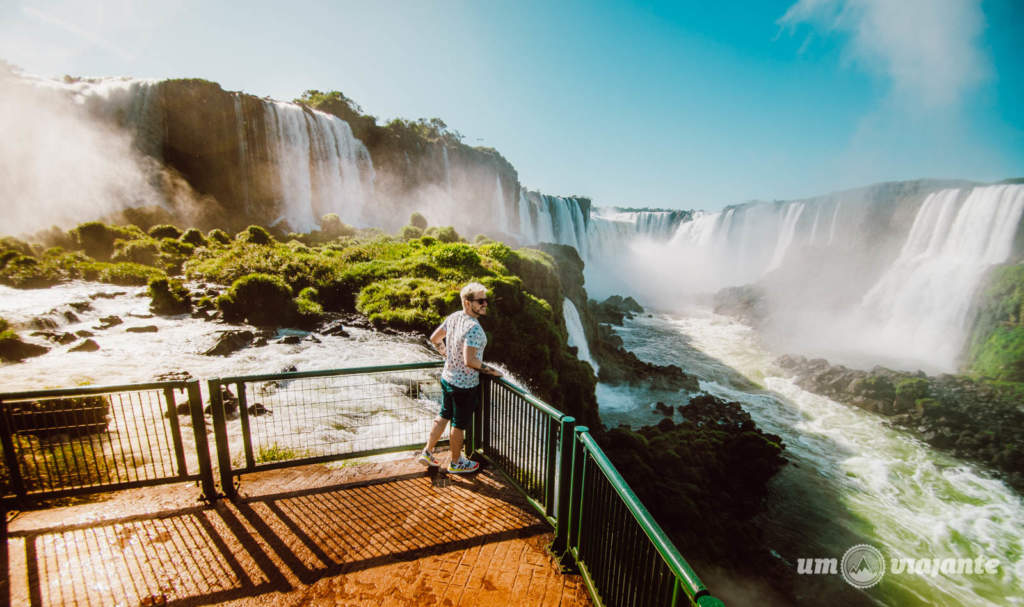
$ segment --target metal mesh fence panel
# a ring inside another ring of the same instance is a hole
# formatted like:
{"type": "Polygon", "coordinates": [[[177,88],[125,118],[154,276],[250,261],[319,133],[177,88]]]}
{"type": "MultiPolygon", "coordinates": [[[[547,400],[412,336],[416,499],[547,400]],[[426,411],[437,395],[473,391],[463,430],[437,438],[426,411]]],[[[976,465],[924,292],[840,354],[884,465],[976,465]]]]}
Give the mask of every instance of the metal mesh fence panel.
{"type": "Polygon", "coordinates": [[[193,432],[181,433],[182,427],[191,428],[192,424],[187,405],[179,418],[176,404],[190,402],[184,388],[161,387],[103,391],[89,389],[76,394],[73,390],[60,391],[57,395],[40,392],[38,397],[30,393],[12,398],[5,395],[0,411],[4,418],[4,442],[10,447],[4,450],[5,470],[5,496],[13,495],[16,491],[9,466],[16,464],[22,491],[26,494],[56,494],[117,486],[132,486],[170,480],[184,480],[197,477],[199,466],[193,432]]]}
{"type": "Polygon", "coordinates": [[[604,474],[590,459],[585,466],[578,544],[578,563],[585,568],[606,607],[645,607],[659,605],[671,606],[676,580],[669,566],[604,474]]]}
{"type": "Polygon", "coordinates": [[[232,469],[308,459],[340,458],[347,455],[401,448],[424,443],[440,408],[441,392],[438,369],[411,369],[309,377],[224,381],[229,392],[221,392],[228,414],[227,429],[232,469]]]}
{"type": "Polygon", "coordinates": [[[559,425],[546,413],[536,408],[520,394],[497,382],[489,382],[490,405],[486,413],[484,445],[485,453],[522,487],[527,494],[550,510],[549,480],[555,464],[553,449],[558,442],[559,425]]]}

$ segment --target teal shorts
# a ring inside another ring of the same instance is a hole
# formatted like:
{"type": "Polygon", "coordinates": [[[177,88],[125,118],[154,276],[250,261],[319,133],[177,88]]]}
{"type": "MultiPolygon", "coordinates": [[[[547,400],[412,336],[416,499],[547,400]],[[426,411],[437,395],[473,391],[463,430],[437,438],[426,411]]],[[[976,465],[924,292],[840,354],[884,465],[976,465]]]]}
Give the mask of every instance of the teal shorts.
{"type": "Polygon", "coordinates": [[[472,388],[460,388],[452,385],[441,378],[442,394],[442,403],[440,417],[446,420],[450,420],[455,428],[465,430],[468,426],[473,414],[477,410],[480,401],[481,389],[479,384],[472,388]]]}

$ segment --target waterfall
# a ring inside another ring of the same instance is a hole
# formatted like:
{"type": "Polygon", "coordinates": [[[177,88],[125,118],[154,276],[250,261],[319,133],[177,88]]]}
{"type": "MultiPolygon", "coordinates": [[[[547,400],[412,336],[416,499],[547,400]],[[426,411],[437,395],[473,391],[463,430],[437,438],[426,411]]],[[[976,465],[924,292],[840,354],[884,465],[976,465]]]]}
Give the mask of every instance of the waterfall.
{"type": "Polygon", "coordinates": [[[241,176],[242,198],[242,203],[247,215],[251,210],[249,194],[249,187],[250,175],[248,153],[247,137],[245,129],[245,123],[244,114],[242,106],[242,98],[240,94],[235,94],[233,97],[233,104],[235,115],[236,133],[239,143],[239,164],[241,176]]]}
{"type": "Polygon", "coordinates": [[[519,233],[525,242],[534,243],[538,241],[537,233],[538,233],[531,216],[531,210],[532,206],[525,196],[525,192],[521,190],[519,196],[519,209],[520,229],[519,233]]]}
{"type": "Polygon", "coordinates": [[[446,190],[450,196],[452,189],[449,157],[448,153],[447,146],[442,145],[442,152],[446,190]]]}
{"type": "Polygon", "coordinates": [[[778,240],[769,265],[766,271],[771,271],[781,266],[787,252],[794,239],[796,229],[796,225],[804,209],[804,203],[793,203],[786,206],[786,211],[779,230],[778,240]]]}
{"type": "Polygon", "coordinates": [[[309,231],[317,228],[321,215],[335,212],[344,222],[360,224],[365,220],[363,211],[373,175],[362,175],[360,163],[365,164],[368,153],[364,145],[354,138],[348,124],[335,116],[308,110],[294,104],[266,101],[267,121],[272,126],[271,137],[276,153],[275,163],[280,181],[283,206],[279,220],[286,220],[292,230],[309,231]]]}
{"type": "Polygon", "coordinates": [[[501,182],[500,175],[495,175],[496,185],[493,199],[494,213],[494,218],[497,224],[497,229],[503,233],[510,233],[510,229],[505,201],[501,182]]]}
{"type": "Polygon", "coordinates": [[[952,369],[963,344],[971,302],[979,281],[989,266],[1006,261],[1011,252],[1014,238],[1024,212],[1024,186],[999,185],[973,188],[965,198],[959,190],[946,190],[929,195],[919,210],[899,256],[861,301],[860,312],[866,324],[876,327],[880,334],[878,338],[911,356],[952,369]]]}
{"type": "Polygon", "coordinates": [[[574,303],[566,297],[563,301],[563,313],[568,333],[568,344],[578,349],[577,357],[582,361],[589,363],[594,370],[595,376],[598,372],[599,368],[596,362],[592,359],[580,317],[574,303]]]}

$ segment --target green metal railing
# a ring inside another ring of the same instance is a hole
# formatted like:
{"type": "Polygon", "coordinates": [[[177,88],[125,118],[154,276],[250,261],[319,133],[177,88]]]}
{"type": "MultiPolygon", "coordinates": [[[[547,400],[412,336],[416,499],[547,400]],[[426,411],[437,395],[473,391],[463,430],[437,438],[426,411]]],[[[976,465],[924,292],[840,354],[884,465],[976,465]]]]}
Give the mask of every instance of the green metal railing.
{"type": "Polygon", "coordinates": [[[578,566],[596,603],[605,606],[675,606],[685,603],[702,607],[722,606],[722,602],[709,594],[704,585],[597,444],[586,427],[575,427],[573,446],[573,467],[570,492],[568,551],[578,566]]]}
{"type": "Polygon", "coordinates": [[[216,497],[198,382],[177,381],[143,384],[32,391],[0,394],[0,443],[3,452],[2,495],[3,503],[22,502],[29,498],[49,498],[184,481],[200,481],[205,498],[216,497]]]}
{"type": "Polygon", "coordinates": [[[236,495],[235,477],[256,471],[409,450],[422,446],[437,414],[440,397],[439,372],[441,361],[399,365],[243,376],[212,379],[207,382],[210,398],[222,490],[229,498],[236,495]]]}
{"type": "Polygon", "coordinates": [[[584,426],[575,426],[575,420],[504,380],[485,379],[483,407],[474,421],[472,437],[466,446],[491,462],[556,530],[550,550],[580,570],[594,603],[604,607],[672,607],[689,604],[701,607],[721,607],[722,601],[710,595],[702,582],[648,512],[584,426]]]}

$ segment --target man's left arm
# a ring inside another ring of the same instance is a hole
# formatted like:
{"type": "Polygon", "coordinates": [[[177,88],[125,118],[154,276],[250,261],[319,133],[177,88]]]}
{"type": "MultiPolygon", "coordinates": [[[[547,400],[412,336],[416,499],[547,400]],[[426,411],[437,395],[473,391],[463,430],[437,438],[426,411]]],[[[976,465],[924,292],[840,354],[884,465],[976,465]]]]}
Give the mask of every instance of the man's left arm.
{"type": "Polygon", "coordinates": [[[464,347],[464,361],[466,366],[496,377],[502,377],[503,375],[500,371],[483,362],[479,357],[479,348],[466,344],[464,347]]]}

